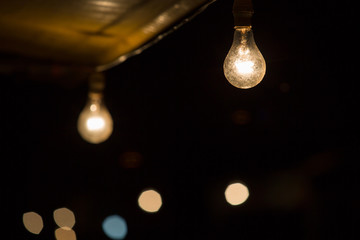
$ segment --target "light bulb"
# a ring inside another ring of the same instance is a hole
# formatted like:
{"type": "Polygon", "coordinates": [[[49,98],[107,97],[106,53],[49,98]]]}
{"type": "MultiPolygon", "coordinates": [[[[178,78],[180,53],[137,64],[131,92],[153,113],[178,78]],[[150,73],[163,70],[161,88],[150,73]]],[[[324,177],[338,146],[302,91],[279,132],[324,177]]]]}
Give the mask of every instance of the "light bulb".
{"type": "Polygon", "coordinates": [[[90,91],[88,100],[86,105],[80,114],[78,120],[78,130],[82,138],[90,143],[97,144],[107,140],[112,133],[113,129],[113,121],[111,116],[105,105],[102,100],[102,94],[98,93],[91,93],[90,91]]]}
{"type": "Polygon", "coordinates": [[[225,76],[230,83],[237,88],[246,89],[253,87],[260,83],[263,78],[265,74],[266,69],[266,65],[265,61],[256,44],[254,40],[253,33],[250,26],[238,27],[235,27],[235,31],[232,45],[225,59],[223,67],[225,76]]]}

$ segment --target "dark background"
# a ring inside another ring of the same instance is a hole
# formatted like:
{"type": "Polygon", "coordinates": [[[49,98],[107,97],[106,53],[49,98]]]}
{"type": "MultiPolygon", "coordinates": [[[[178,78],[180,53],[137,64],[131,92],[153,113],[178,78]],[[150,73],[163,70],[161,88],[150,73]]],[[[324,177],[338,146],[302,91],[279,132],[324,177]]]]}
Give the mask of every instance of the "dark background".
{"type": "Polygon", "coordinates": [[[74,229],[78,239],[107,239],[100,227],[105,216],[118,213],[126,219],[129,231],[126,239],[355,239],[358,220],[359,198],[355,196],[358,189],[358,170],[355,163],[359,160],[358,136],[355,132],[358,120],[357,114],[358,104],[355,69],[357,61],[356,46],[355,6],[348,1],[284,1],[254,0],[253,30],[256,42],[267,63],[267,72],[262,82],[253,89],[243,90],[231,86],[223,76],[222,65],[231,44],[233,35],[232,1],[219,0],[190,22],[141,54],[105,72],[107,83],[105,101],[114,121],[114,132],[106,142],[96,145],[83,141],[76,129],[77,117],[85,104],[87,95],[86,80],[76,84],[61,84],[50,81],[40,81],[23,74],[2,74],[1,147],[2,177],[1,206],[5,211],[8,239],[54,239],[55,224],[51,214],[59,207],[67,207],[75,213],[76,221],[74,229]],[[137,198],[141,191],[149,187],[157,189],[163,197],[163,206],[157,214],[144,213],[137,205],[137,198]],[[227,185],[236,180],[243,181],[249,187],[250,197],[243,205],[232,207],[225,202],[224,191],[227,185]],[[33,210],[43,216],[44,228],[40,235],[30,234],[22,225],[22,213],[33,210]]]}

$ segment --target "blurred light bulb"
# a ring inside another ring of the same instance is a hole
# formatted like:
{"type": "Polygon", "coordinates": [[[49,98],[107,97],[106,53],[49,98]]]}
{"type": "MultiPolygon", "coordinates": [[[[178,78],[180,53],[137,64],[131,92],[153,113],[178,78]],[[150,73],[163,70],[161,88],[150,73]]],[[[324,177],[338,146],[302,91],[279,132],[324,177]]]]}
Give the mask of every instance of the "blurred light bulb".
{"type": "Polygon", "coordinates": [[[141,209],[142,209],[147,212],[152,213],[158,212],[162,205],[162,200],[161,195],[156,191],[151,189],[149,190],[143,191],[140,195],[138,199],[138,203],[141,209]]]}
{"type": "Polygon", "coordinates": [[[265,74],[266,69],[266,65],[265,61],[256,44],[254,40],[253,33],[250,26],[243,27],[236,27],[235,30],[233,42],[228,54],[227,55],[223,65],[224,71],[225,76],[230,83],[234,86],[238,88],[247,89],[255,86],[260,83],[263,78],[265,74]]]}
{"type": "Polygon", "coordinates": [[[249,196],[249,192],[247,187],[244,184],[240,183],[234,183],[229,185],[228,185],[225,191],[225,197],[227,202],[232,205],[239,205],[245,202],[249,196]]]}
{"type": "Polygon", "coordinates": [[[38,213],[34,212],[28,212],[23,214],[23,222],[26,229],[30,232],[34,234],[38,234],[42,231],[43,227],[43,222],[42,218],[38,213]]]}
{"type": "Polygon", "coordinates": [[[91,143],[97,144],[102,142],[108,139],[111,134],[113,130],[113,121],[111,116],[105,105],[102,100],[102,94],[98,93],[89,93],[89,98],[87,103],[85,107],[80,114],[78,121],[78,130],[83,139],[91,143]]]}

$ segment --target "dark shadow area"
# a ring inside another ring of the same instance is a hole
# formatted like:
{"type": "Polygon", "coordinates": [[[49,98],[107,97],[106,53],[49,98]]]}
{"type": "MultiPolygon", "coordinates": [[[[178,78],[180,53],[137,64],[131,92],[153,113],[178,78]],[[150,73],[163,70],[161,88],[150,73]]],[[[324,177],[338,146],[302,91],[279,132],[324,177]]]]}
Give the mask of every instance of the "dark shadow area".
{"type": "Polygon", "coordinates": [[[53,215],[54,210],[65,207],[74,212],[76,222],[73,228],[78,239],[96,240],[109,239],[102,230],[102,223],[108,216],[116,214],[125,219],[128,227],[127,239],[325,239],[354,239],[359,207],[357,166],[359,146],[357,130],[356,56],[354,52],[355,16],[354,6],[346,1],[276,1],[254,0],[253,28],[255,40],[267,63],[267,72],[262,82],[254,88],[247,90],[236,89],[227,82],[223,74],[222,65],[233,38],[232,1],[219,0],[198,16],[144,52],[105,72],[106,79],[105,102],[114,120],[114,132],[108,140],[97,145],[85,142],[77,132],[77,119],[87,100],[87,85],[83,80],[73,84],[40,81],[21,73],[0,76],[2,86],[1,143],[1,206],[9,239],[55,239],[54,232],[57,228],[53,215]],[[225,201],[224,192],[228,184],[238,180],[248,185],[250,196],[244,204],[232,207],[225,201]],[[139,208],[137,200],[142,191],[154,187],[162,196],[162,205],[158,213],[146,213],[139,208]],[[45,225],[39,235],[32,234],[24,226],[22,220],[23,214],[32,211],[39,213],[45,225]]]}

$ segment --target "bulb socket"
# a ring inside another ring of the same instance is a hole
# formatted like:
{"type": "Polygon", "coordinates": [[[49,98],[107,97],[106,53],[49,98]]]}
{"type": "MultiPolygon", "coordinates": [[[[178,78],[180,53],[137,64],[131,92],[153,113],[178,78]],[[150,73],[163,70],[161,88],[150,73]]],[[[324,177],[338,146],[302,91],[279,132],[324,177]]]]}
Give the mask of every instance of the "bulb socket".
{"type": "Polygon", "coordinates": [[[103,94],[100,92],[93,92],[89,91],[88,96],[89,99],[93,101],[101,101],[103,97],[103,94]]]}
{"type": "Polygon", "coordinates": [[[251,0],[234,0],[233,10],[234,24],[235,28],[242,27],[251,27],[251,19],[254,13],[252,2],[251,0]]]}
{"type": "Polygon", "coordinates": [[[97,94],[101,94],[103,91],[105,87],[105,78],[103,74],[103,73],[96,72],[96,73],[91,74],[88,81],[89,87],[89,92],[92,93],[97,94]]]}

